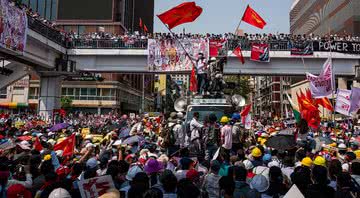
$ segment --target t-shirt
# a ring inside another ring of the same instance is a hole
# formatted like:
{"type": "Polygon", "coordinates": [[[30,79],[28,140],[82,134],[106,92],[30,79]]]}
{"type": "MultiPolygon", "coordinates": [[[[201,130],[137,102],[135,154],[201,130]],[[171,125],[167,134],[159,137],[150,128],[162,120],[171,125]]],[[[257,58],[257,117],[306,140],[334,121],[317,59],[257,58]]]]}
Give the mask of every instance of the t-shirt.
{"type": "Polygon", "coordinates": [[[232,147],[232,129],[230,125],[224,125],[226,126],[222,127],[221,132],[222,146],[223,147],[226,149],[230,150],[232,147]]]}

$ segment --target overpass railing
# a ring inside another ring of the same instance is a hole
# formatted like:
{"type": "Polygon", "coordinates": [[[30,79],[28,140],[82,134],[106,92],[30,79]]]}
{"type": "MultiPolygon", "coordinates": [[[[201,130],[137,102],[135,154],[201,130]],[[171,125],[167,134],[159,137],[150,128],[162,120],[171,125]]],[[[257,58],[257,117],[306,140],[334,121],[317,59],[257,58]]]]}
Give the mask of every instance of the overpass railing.
{"type": "Polygon", "coordinates": [[[40,34],[50,40],[64,47],[66,47],[66,39],[65,35],[61,34],[59,31],[52,28],[46,25],[42,22],[30,16],[28,16],[28,27],[32,30],[40,34]]]}
{"type": "Polygon", "coordinates": [[[147,47],[147,39],[143,40],[138,40],[131,42],[127,42],[120,40],[97,39],[96,39],[72,39],[72,42],[68,43],[70,48],[85,49],[146,49],[147,47]]]}

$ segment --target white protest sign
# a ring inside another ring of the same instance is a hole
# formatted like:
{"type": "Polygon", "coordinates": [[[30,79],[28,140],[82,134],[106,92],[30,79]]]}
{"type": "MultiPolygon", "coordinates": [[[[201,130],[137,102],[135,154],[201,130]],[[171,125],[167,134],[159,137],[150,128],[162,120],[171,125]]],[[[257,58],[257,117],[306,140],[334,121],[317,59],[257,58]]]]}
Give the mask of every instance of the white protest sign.
{"type": "Polygon", "coordinates": [[[81,195],[82,198],[96,198],[104,194],[110,189],[115,188],[113,181],[110,175],[104,175],[106,176],[102,176],[88,179],[79,181],[79,188],[81,195]]]}
{"type": "Polygon", "coordinates": [[[285,195],[283,198],[305,198],[304,196],[295,184],[294,184],[285,195]]]}

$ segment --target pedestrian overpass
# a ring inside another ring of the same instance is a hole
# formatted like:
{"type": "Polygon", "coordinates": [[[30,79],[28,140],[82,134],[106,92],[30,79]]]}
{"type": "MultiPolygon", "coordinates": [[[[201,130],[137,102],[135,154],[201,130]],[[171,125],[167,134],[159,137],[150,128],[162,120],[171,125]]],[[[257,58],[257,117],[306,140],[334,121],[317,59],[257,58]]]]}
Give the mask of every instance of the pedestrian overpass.
{"type": "MultiPolygon", "coordinates": [[[[5,87],[27,75],[32,72],[37,73],[40,77],[40,85],[39,110],[47,115],[51,115],[53,110],[60,108],[61,82],[64,76],[73,75],[80,71],[93,72],[140,73],[149,73],[146,68],[148,51],[146,48],[147,44],[147,40],[137,41],[133,44],[129,45],[122,41],[104,40],[90,40],[84,41],[78,40],[68,43],[64,35],[45,25],[33,18],[29,17],[28,22],[27,42],[25,52],[20,54],[8,49],[0,48],[0,58],[2,58],[2,66],[15,72],[8,76],[0,75],[0,89],[5,87]]],[[[230,51],[228,54],[228,60],[223,73],[230,75],[259,75],[266,76],[273,75],[288,76],[305,75],[305,72],[310,72],[318,75],[325,60],[331,55],[333,59],[334,73],[338,76],[344,76],[351,77],[355,76],[355,66],[359,65],[360,55],[331,52],[315,52],[310,56],[292,56],[289,49],[287,49],[286,44],[281,48],[271,46],[278,46],[277,42],[275,45],[270,45],[270,53],[271,61],[268,63],[260,63],[249,60],[250,54],[249,48],[243,48],[243,54],[245,58],[245,63],[243,66],[236,56],[230,51]]]]}

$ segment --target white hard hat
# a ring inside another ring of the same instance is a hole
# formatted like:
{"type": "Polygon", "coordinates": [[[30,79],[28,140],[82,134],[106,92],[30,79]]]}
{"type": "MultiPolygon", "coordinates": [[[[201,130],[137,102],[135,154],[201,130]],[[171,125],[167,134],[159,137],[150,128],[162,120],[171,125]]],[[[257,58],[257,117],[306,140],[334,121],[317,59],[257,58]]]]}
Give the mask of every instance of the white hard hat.
{"type": "Polygon", "coordinates": [[[71,198],[71,196],[68,191],[62,188],[57,188],[55,189],[50,193],[49,198],[71,198]]]}
{"type": "Polygon", "coordinates": [[[340,143],[342,144],[339,144],[338,148],[341,149],[346,149],[347,148],[345,144],[344,143],[340,143]]]}

